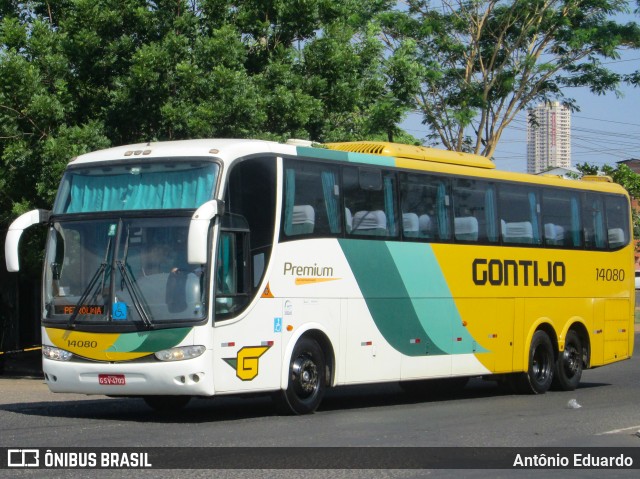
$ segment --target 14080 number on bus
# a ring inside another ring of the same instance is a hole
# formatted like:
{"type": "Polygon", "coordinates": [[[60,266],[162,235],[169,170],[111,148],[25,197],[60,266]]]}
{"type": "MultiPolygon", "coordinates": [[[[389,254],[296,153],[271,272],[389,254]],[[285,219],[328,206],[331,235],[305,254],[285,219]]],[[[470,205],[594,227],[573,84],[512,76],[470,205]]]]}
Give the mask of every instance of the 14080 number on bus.
{"type": "Polygon", "coordinates": [[[615,282],[621,282],[625,280],[625,269],[605,268],[596,268],[596,281],[615,282]]]}

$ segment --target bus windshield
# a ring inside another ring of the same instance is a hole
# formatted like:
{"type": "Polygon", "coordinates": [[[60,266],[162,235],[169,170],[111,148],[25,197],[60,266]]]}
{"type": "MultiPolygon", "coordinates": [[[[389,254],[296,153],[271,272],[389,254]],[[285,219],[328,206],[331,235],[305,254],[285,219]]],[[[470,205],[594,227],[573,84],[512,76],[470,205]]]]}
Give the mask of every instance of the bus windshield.
{"type": "Polygon", "coordinates": [[[69,324],[94,324],[98,322],[121,324],[132,322],[150,328],[163,324],[202,320],[205,316],[205,281],[203,269],[187,263],[187,239],[190,216],[150,218],[134,218],[58,221],[53,223],[47,247],[44,279],[45,307],[44,320],[69,324]]]}
{"type": "Polygon", "coordinates": [[[179,160],[168,158],[161,161],[123,164],[92,164],[71,168],[65,172],[54,208],[53,214],[162,209],[195,209],[212,198],[219,168],[218,164],[196,158],[179,160]]]}

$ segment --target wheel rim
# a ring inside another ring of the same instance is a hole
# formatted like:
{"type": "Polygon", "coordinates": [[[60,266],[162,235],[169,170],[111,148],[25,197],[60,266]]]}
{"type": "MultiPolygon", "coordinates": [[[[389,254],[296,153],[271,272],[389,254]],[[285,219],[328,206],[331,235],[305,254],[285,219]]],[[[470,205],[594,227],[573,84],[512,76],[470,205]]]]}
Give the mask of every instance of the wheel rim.
{"type": "Polygon", "coordinates": [[[566,374],[568,378],[574,377],[580,371],[581,367],[580,368],[581,355],[576,346],[572,344],[566,346],[563,355],[563,367],[566,374]]]}
{"type": "Polygon", "coordinates": [[[533,356],[532,369],[532,375],[535,380],[538,384],[542,384],[546,381],[550,374],[551,368],[551,360],[546,352],[543,347],[538,347],[535,351],[533,356]]]}
{"type": "Polygon", "coordinates": [[[295,393],[299,398],[304,399],[311,397],[315,394],[319,387],[319,375],[317,366],[311,357],[305,354],[296,358],[292,365],[292,380],[295,393]]]}

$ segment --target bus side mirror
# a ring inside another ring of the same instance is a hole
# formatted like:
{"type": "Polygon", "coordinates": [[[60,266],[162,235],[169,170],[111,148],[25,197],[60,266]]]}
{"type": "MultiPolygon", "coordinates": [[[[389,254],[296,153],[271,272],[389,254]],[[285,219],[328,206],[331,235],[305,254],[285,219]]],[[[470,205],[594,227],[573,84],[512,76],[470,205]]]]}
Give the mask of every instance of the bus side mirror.
{"type": "Polygon", "coordinates": [[[43,224],[48,223],[51,214],[50,210],[36,209],[23,214],[11,223],[5,241],[5,259],[8,272],[18,272],[20,268],[19,263],[19,245],[20,239],[25,229],[35,224],[43,224]]]}
{"type": "Polygon", "coordinates": [[[204,264],[207,262],[208,250],[208,233],[211,220],[216,216],[220,216],[224,214],[224,202],[220,200],[211,200],[200,206],[195,212],[190,221],[188,236],[188,251],[187,260],[189,264],[204,264]]]}

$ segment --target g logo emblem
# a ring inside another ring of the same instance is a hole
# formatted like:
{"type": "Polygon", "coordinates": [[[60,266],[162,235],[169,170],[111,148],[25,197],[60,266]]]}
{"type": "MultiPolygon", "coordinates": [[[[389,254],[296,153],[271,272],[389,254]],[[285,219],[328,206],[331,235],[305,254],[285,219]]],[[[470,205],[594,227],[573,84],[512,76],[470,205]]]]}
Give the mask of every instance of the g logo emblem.
{"type": "Polygon", "coordinates": [[[225,362],[235,369],[238,378],[244,381],[252,381],[259,373],[259,359],[271,346],[255,346],[253,347],[243,347],[238,352],[236,358],[223,358],[225,362]]]}

